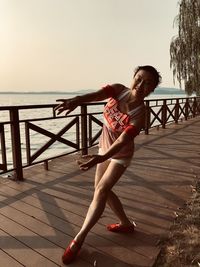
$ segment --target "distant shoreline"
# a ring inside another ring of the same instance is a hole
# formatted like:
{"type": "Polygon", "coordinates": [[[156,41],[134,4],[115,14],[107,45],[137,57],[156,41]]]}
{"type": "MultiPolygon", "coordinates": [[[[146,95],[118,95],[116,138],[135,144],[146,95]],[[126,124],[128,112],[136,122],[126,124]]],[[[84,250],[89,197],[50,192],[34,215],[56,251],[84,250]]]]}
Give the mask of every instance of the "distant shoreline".
{"type": "Polygon", "coordinates": [[[82,94],[78,92],[53,92],[49,91],[43,92],[38,92],[32,91],[34,92],[30,91],[32,92],[24,92],[8,91],[9,92],[2,91],[4,92],[0,92],[0,94],[53,94],[51,95],[56,94],[74,94],[72,95],[77,94],[82,94]]]}
{"type": "MultiPolygon", "coordinates": [[[[79,94],[83,94],[93,92],[96,90],[89,89],[87,90],[83,90],[71,92],[61,91],[29,91],[31,92],[23,91],[22,92],[16,91],[0,91],[0,94],[9,94],[7,95],[14,94],[20,94],[18,95],[27,94],[41,94],[39,95],[49,94],[53,95],[58,94],[74,95],[79,94]]],[[[158,87],[153,94],[155,95],[160,94],[178,94],[185,95],[186,93],[185,91],[180,89],[174,88],[158,87]]]]}

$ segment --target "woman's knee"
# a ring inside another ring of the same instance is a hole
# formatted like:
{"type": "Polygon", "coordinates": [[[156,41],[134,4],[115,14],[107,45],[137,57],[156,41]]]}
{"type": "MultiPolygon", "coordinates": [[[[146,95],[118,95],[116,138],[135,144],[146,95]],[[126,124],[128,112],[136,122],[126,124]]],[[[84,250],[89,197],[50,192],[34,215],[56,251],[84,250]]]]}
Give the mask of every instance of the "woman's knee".
{"type": "Polygon", "coordinates": [[[101,184],[97,184],[95,188],[95,193],[96,197],[103,199],[101,198],[107,198],[108,195],[110,190],[106,187],[106,185],[99,183],[101,184]]]}

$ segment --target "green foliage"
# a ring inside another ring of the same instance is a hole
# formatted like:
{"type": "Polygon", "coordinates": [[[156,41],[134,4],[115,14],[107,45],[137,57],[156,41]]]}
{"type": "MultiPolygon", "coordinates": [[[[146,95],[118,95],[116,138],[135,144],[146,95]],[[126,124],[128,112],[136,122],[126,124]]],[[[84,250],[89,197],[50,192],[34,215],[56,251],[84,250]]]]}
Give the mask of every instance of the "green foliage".
{"type": "Polygon", "coordinates": [[[185,89],[188,94],[196,93],[199,97],[200,93],[200,0],[181,0],[179,3],[179,13],[175,19],[175,23],[177,24],[179,30],[178,32],[178,36],[174,37],[170,45],[170,55],[171,59],[170,62],[170,66],[173,70],[174,80],[177,79],[180,85],[184,84],[185,89]]]}

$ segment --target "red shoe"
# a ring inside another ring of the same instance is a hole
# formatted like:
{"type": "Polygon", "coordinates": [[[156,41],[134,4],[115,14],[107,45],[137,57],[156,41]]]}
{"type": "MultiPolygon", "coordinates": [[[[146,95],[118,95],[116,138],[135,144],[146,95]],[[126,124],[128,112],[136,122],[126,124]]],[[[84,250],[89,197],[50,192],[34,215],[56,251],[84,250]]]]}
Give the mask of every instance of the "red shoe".
{"type": "Polygon", "coordinates": [[[72,240],[68,247],[66,248],[64,253],[62,257],[62,260],[64,264],[69,264],[74,261],[81,248],[81,246],[76,240],[72,240]],[[71,248],[71,246],[72,244],[76,246],[76,250],[74,252],[71,248]]]}
{"type": "Polygon", "coordinates": [[[133,224],[129,226],[125,226],[121,225],[118,223],[115,224],[113,224],[107,225],[107,230],[112,232],[123,233],[130,233],[134,232],[135,226],[136,226],[134,222],[133,224]]]}

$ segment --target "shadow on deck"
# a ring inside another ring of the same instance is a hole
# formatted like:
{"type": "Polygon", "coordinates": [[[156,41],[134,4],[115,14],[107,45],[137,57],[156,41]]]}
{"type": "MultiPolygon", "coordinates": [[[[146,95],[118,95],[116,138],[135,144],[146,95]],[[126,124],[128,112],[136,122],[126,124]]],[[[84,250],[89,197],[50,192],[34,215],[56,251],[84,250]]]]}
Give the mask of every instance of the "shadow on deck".
{"type": "MultiPolygon", "coordinates": [[[[152,130],[149,135],[140,135],[136,140],[136,153],[131,165],[116,186],[114,190],[120,198],[129,217],[133,219],[137,225],[136,231],[132,234],[116,234],[106,231],[105,225],[117,221],[111,211],[107,208],[99,221],[89,234],[77,260],[70,266],[85,267],[93,266],[100,267],[125,267],[129,266],[140,267],[148,267],[152,266],[160,250],[159,241],[167,235],[175,217],[177,209],[182,206],[191,195],[191,186],[197,178],[200,168],[200,118],[195,118],[176,125],[169,125],[166,130],[152,130]]],[[[84,172],[79,170],[75,162],[76,155],[60,158],[49,162],[49,170],[45,171],[41,164],[24,170],[25,181],[19,183],[6,179],[0,178],[0,265],[5,267],[32,266],[43,267],[62,266],[61,257],[63,250],[80,228],[92,198],[93,190],[94,169],[84,172]]]]}

